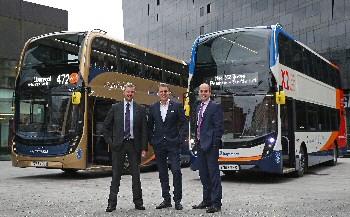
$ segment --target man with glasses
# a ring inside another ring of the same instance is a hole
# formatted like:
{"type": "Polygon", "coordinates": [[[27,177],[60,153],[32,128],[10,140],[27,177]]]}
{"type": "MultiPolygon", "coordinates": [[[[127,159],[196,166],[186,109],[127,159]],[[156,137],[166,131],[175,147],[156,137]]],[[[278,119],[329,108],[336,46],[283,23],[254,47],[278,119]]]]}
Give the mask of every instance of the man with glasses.
{"type": "Polygon", "coordinates": [[[169,99],[170,88],[168,84],[160,83],[158,90],[158,94],[160,98],[160,101],[153,104],[149,109],[148,122],[150,145],[153,146],[156,157],[156,159],[162,191],[163,202],[155,208],[160,209],[170,207],[172,206],[171,202],[168,168],[168,159],[171,164],[171,169],[173,176],[174,195],[173,199],[175,203],[175,210],[182,210],[183,206],[181,205],[182,193],[182,176],[180,164],[180,145],[187,140],[188,134],[188,121],[183,108],[182,104],[173,100],[169,99]],[[181,127],[181,135],[180,133],[180,129],[181,127]]]}

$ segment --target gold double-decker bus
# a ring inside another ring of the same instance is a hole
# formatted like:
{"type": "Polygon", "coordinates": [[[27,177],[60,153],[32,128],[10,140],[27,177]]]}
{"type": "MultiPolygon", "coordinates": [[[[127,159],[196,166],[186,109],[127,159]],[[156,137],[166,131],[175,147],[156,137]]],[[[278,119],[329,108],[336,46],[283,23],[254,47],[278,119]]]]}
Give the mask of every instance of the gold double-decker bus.
{"type": "MultiPolygon", "coordinates": [[[[107,169],[111,167],[111,150],[102,135],[103,122],[108,111],[113,103],[123,100],[123,84],[130,82],[136,85],[135,101],[147,107],[159,99],[157,95],[157,89],[160,82],[169,83],[172,93],[171,97],[175,100],[184,103],[184,97],[188,84],[188,67],[185,62],[136,45],[110,37],[100,30],[94,30],[89,32],[62,32],[49,34],[31,38],[25,45],[22,52],[19,64],[13,104],[15,112],[14,121],[15,129],[12,150],[12,164],[16,167],[56,168],[65,171],[72,171],[92,169],[107,169]]],[[[144,166],[153,164],[154,154],[150,146],[147,156],[142,158],[140,165],[144,166]]],[[[183,161],[187,160],[186,145],[183,149],[183,161]]],[[[128,167],[127,160],[124,168],[128,167]]]]}

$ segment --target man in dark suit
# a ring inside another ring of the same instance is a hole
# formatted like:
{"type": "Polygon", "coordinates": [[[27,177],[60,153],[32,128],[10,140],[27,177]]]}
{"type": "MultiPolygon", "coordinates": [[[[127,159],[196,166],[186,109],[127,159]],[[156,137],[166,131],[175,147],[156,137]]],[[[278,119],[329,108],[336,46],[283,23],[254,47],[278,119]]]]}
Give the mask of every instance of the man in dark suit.
{"type": "Polygon", "coordinates": [[[168,84],[161,83],[158,89],[158,94],[160,98],[160,102],[157,102],[152,105],[149,110],[148,121],[150,145],[152,145],[156,156],[156,160],[159,173],[159,177],[162,189],[163,202],[155,208],[160,209],[172,206],[171,201],[169,181],[168,166],[167,159],[169,159],[173,176],[174,195],[173,199],[175,203],[175,210],[182,210],[183,206],[181,205],[182,193],[182,176],[180,164],[180,145],[187,140],[188,134],[188,120],[182,107],[181,103],[169,99],[170,88],[168,84]],[[180,127],[182,131],[180,135],[180,127]]]}
{"type": "Polygon", "coordinates": [[[200,86],[199,94],[202,102],[196,109],[198,149],[197,155],[200,163],[199,172],[200,177],[203,188],[203,201],[198,205],[194,205],[192,209],[206,209],[207,214],[221,211],[222,190],[220,173],[218,161],[219,154],[219,150],[221,143],[221,139],[223,132],[223,113],[221,105],[214,101],[210,100],[211,93],[211,89],[209,85],[203,82],[200,86]]]}
{"type": "Polygon", "coordinates": [[[117,201],[117,195],[119,191],[121,177],[126,154],[127,154],[130,166],[130,170],[132,177],[132,183],[133,201],[137,210],[144,210],[140,178],[140,170],[139,166],[141,161],[141,151],[143,156],[145,156],[148,149],[146,110],[143,106],[138,104],[133,100],[135,92],[135,86],[128,82],[124,87],[124,100],[118,104],[113,104],[106,117],[104,123],[104,137],[106,142],[111,146],[112,152],[112,163],[113,175],[111,183],[108,204],[106,212],[111,212],[116,209],[117,201]]]}

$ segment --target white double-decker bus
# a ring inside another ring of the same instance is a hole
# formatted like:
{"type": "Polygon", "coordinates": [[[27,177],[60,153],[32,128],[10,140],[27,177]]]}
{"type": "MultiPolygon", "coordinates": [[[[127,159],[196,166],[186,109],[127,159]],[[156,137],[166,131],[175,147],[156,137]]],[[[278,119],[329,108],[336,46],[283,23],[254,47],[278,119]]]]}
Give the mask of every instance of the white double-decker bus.
{"type": "Polygon", "coordinates": [[[332,165],[336,164],[338,156],[344,154],[347,149],[343,94],[338,67],[333,64],[297,40],[278,25],[232,29],[212,33],[201,36],[196,40],[193,48],[190,69],[190,96],[189,100],[191,108],[191,169],[197,169],[196,153],[197,147],[195,124],[195,108],[199,102],[198,97],[199,84],[205,82],[211,85],[213,98],[223,106],[224,112],[224,132],[219,160],[221,170],[226,174],[232,174],[238,171],[246,170],[261,171],[280,174],[293,172],[297,176],[302,176],[309,166],[327,162],[332,165]]]}

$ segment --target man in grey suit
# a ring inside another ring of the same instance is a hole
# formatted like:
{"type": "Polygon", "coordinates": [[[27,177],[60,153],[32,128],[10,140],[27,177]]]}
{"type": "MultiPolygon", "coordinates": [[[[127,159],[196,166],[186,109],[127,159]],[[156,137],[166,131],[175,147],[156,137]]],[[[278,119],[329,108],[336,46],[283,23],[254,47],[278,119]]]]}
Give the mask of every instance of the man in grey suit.
{"type": "Polygon", "coordinates": [[[135,86],[128,82],[124,87],[124,100],[116,104],[113,104],[106,117],[104,123],[104,130],[103,130],[105,141],[111,146],[112,152],[112,165],[113,175],[111,183],[108,204],[106,212],[111,212],[116,209],[117,201],[117,195],[119,191],[120,182],[124,163],[126,154],[127,154],[130,166],[130,170],[132,177],[132,183],[133,201],[137,210],[146,210],[143,205],[142,192],[140,178],[140,169],[139,167],[141,159],[141,151],[143,156],[145,156],[148,149],[147,127],[146,116],[146,110],[143,106],[138,104],[133,100],[135,93],[135,86]]]}

